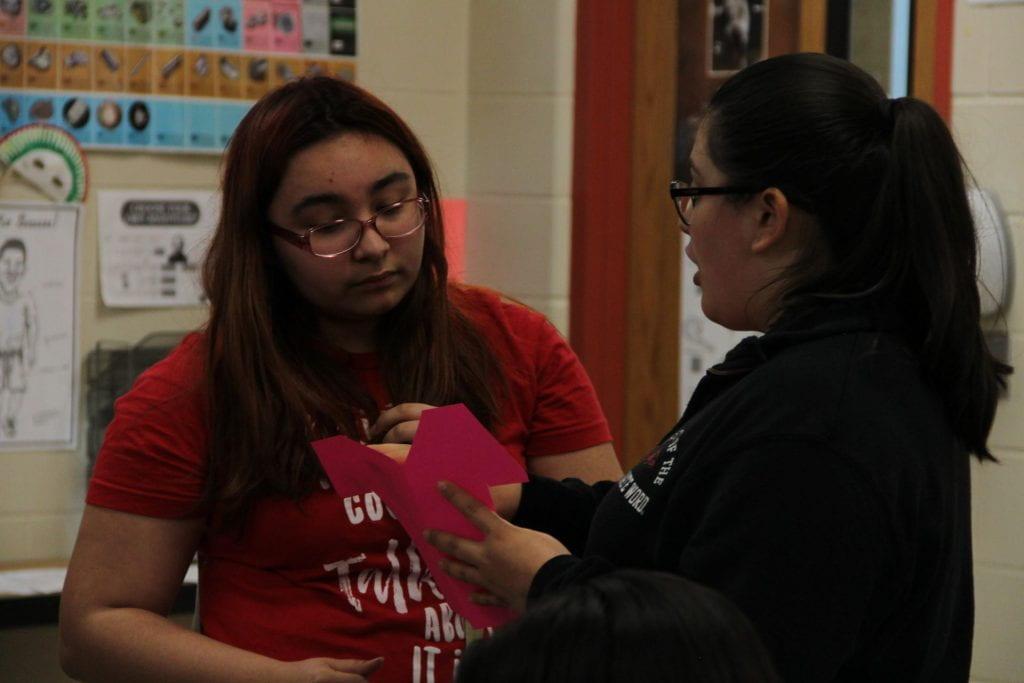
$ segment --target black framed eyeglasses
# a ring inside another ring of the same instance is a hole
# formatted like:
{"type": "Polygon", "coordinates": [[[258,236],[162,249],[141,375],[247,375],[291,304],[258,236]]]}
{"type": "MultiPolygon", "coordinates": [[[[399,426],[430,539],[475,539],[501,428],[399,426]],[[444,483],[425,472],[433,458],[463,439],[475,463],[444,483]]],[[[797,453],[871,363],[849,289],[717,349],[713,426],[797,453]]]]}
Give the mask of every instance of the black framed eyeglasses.
{"type": "Polygon", "coordinates": [[[366,226],[371,226],[387,241],[410,236],[422,228],[426,221],[429,199],[422,195],[385,206],[366,220],[352,219],[341,219],[309,227],[301,232],[295,232],[268,221],[273,234],[283,238],[295,247],[323,258],[332,258],[352,250],[359,244],[366,226]]]}
{"type": "Polygon", "coordinates": [[[675,180],[670,182],[670,195],[677,212],[684,226],[690,227],[689,217],[692,213],[695,203],[694,198],[702,196],[713,195],[751,194],[759,192],[761,188],[749,186],[692,187],[684,181],[675,180]]]}

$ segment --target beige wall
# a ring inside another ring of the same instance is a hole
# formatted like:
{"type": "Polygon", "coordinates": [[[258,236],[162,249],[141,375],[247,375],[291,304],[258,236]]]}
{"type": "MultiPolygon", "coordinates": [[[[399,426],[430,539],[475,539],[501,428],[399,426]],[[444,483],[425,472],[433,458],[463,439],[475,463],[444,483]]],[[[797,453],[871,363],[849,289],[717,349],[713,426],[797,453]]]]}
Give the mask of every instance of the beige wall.
{"type": "MultiPolygon", "coordinates": [[[[569,209],[575,4],[572,0],[430,0],[372,0],[359,3],[360,39],[357,80],[393,106],[422,139],[437,168],[444,195],[469,199],[466,280],[498,288],[548,313],[563,330],[567,328],[569,209]]],[[[135,342],[151,331],[190,329],[203,321],[204,309],[118,310],[105,308],[98,298],[96,190],[151,187],[157,180],[164,187],[210,189],[217,184],[219,157],[127,154],[89,152],[91,182],[80,256],[81,319],[79,349],[83,357],[99,339],[135,342]]],[[[81,512],[85,484],[86,452],[81,445],[77,452],[0,453],[0,565],[65,559],[70,553],[81,512]]],[[[41,198],[8,175],[0,189],[0,199],[41,198]]]]}
{"type": "Polygon", "coordinates": [[[483,0],[471,3],[467,180],[469,199],[466,274],[469,281],[490,285],[546,313],[564,333],[568,328],[568,304],[573,105],[575,54],[575,2],[571,0],[518,0],[514,2],[483,0]]]}
{"type": "Polygon", "coordinates": [[[953,129],[965,157],[981,188],[992,191],[1002,203],[1015,243],[1016,286],[1006,322],[1010,335],[1010,355],[1018,373],[1011,382],[1009,396],[1000,407],[991,443],[1002,464],[975,466],[973,491],[976,591],[977,608],[973,681],[1024,682],[1024,455],[1024,314],[1024,89],[1024,4],[1001,6],[979,6],[960,0],[956,4],[953,64],[953,129]]]}
{"type": "Polygon", "coordinates": [[[438,173],[442,192],[445,196],[462,197],[466,194],[467,118],[467,69],[471,2],[467,0],[433,0],[426,2],[403,0],[373,0],[358,2],[359,40],[358,82],[386,101],[407,121],[425,145],[438,173]]]}

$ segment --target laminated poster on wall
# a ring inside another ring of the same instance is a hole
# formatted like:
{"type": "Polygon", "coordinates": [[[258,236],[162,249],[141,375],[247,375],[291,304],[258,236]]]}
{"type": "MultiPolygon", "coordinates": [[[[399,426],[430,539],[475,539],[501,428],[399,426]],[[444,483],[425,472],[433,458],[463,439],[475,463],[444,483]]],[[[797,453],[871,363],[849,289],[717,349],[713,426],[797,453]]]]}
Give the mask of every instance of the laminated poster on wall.
{"type": "Polygon", "coordinates": [[[0,451],[75,449],[78,399],[77,326],[78,315],[77,256],[81,204],[0,203],[0,451]]]}
{"type": "Polygon", "coordinates": [[[98,192],[100,268],[102,301],[108,307],[160,307],[193,306],[204,303],[199,278],[201,264],[218,218],[219,194],[205,191],[112,190],[98,192]]]}
{"type": "Polygon", "coordinates": [[[682,278],[681,315],[680,396],[681,400],[680,413],[691,397],[697,385],[710,367],[722,361],[729,350],[751,333],[733,331],[715,323],[705,316],[701,308],[701,288],[692,281],[697,268],[685,255],[681,255],[683,264],[682,278]]]}
{"type": "Polygon", "coordinates": [[[1,0],[0,5],[0,135],[27,123],[46,123],[66,129],[83,148],[219,154],[240,119],[254,101],[269,90],[304,75],[330,74],[349,80],[355,79],[357,46],[356,0],[1,0]]]}

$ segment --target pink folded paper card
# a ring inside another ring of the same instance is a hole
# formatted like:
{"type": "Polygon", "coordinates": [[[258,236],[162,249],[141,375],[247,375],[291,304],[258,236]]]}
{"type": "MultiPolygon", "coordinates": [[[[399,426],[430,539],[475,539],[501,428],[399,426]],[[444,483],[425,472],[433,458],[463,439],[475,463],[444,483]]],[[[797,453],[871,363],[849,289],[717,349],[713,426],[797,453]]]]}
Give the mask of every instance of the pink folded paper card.
{"type": "Polygon", "coordinates": [[[342,497],[373,491],[385,502],[415,543],[446,599],[458,613],[476,628],[494,627],[508,621],[513,615],[508,609],[482,606],[470,602],[469,595],[482,589],[451,577],[440,569],[439,564],[442,554],[423,540],[424,529],[439,529],[479,541],[483,535],[439,494],[436,483],[442,480],[454,482],[493,510],[489,486],[526,482],[526,472],[461,403],[424,411],[406,462],[401,464],[351,439],[341,436],[315,441],[312,445],[337,494],[342,497]]]}

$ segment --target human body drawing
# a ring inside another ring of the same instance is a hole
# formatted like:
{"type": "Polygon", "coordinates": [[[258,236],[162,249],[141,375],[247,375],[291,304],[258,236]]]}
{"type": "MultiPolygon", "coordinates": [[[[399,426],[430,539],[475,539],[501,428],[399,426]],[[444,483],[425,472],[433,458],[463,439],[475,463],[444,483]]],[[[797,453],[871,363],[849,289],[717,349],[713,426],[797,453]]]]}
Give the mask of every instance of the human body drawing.
{"type": "Polygon", "coordinates": [[[38,318],[35,305],[30,292],[22,292],[20,288],[26,270],[27,252],[24,242],[16,238],[9,238],[0,245],[0,421],[0,428],[4,437],[9,439],[16,436],[18,429],[18,416],[28,385],[28,371],[35,365],[38,334],[38,318]]]}

